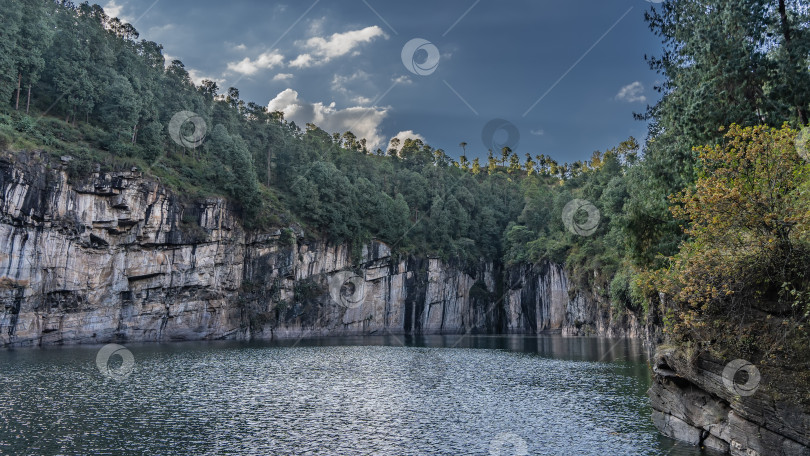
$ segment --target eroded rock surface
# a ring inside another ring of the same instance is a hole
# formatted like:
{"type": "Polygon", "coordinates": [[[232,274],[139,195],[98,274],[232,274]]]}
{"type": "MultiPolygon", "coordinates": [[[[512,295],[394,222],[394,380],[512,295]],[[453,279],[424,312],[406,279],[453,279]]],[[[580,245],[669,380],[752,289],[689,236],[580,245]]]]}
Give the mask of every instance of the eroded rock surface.
{"type": "Polygon", "coordinates": [[[725,385],[722,378],[726,363],[700,356],[695,362],[689,362],[683,354],[673,349],[660,349],[656,354],[654,365],[654,380],[649,392],[655,424],[664,435],[695,445],[700,445],[723,454],[730,454],[735,456],[810,455],[810,413],[799,405],[773,399],[765,387],[757,389],[751,396],[741,396],[725,385]]]}
{"type": "Polygon", "coordinates": [[[630,315],[614,322],[605,304],[590,296],[570,295],[567,275],[560,265],[546,264],[503,270],[499,264],[483,260],[471,266],[429,258],[395,258],[385,244],[374,242],[364,247],[359,258],[352,258],[351,247],[307,239],[299,229],[290,236],[280,230],[268,233],[247,233],[225,200],[217,198],[194,201],[183,200],[156,181],[148,179],[136,171],[101,175],[71,183],[63,170],[49,168],[43,155],[6,153],[0,161],[0,346],[137,341],[270,338],[349,334],[501,332],[526,333],[557,331],[562,333],[639,337],[642,325],[630,315]],[[334,280],[348,275],[361,278],[348,306],[340,297],[349,292],[334,280]]]}

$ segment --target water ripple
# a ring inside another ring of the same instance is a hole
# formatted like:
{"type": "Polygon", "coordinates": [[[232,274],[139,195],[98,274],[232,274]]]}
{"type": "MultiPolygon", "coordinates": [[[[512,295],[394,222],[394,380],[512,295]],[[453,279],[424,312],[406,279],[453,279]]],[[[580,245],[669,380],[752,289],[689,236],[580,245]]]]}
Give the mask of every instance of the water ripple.
{"type": "Polygon", "coordinates": [[[494,454],[663,455],[697,455],[696,449],[678,447],[658,436],[651,424],[645,391],[649,384],[649,373],[642,357],[613,357],[609,363],[568,341],[573,350],[560,353],[537,348],[525,349],[524,341],[510,342],[510,349],[443,347],[404,347],[386,343],[365,344],[362,339],[356,343],[324,343],[296,346],[225,344],[142,345],[129,347],[135,357],[135,369],[124,381],[102,376],[93,361],[98,347],[11,351],[0,354],[0,454],[155,454],[254,455],[277,454],[312,455],[485,455],[494,454]]]}

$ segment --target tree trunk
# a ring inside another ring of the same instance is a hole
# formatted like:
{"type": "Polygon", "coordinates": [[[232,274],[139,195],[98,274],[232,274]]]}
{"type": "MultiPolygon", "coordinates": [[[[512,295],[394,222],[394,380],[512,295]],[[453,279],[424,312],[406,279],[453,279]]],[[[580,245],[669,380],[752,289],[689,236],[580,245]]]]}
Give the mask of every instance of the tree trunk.
{"type": "Polygon", "coordinates": [[[137,123],[134,127],[134,128],[131,140],[131,144],[135,144],[136,142],[137,136],[138,126],[137,123]]]}
{"type": "MultiPolygon", "coordinates": [[[[796,63],[794,59],[791,30],[786,11],[786,7],[785,0],[779,0],[779,4],[778,7],[781,21],[782,31],[788,56],[788,61],[792,68],[790,69],[795,69],[796,63]]],[[[807,115],[804,111],[802,106],[797,102],[796,109],[801,125],[805,127],[808,123],[807,115]]]]}
{"type": "Polygon", "coordinates": [[[18,84],[16,97],[15,110],[19,110],[19,102],[21,87],[21,73],[18,73],[18,84]]]}
{"type": "Polygon", "coordinates": [[[29,83],[28,90],[27,99],[26,110],[26,114],[28,114],[29,113],[31,97],[31,86],[29,83]]]}

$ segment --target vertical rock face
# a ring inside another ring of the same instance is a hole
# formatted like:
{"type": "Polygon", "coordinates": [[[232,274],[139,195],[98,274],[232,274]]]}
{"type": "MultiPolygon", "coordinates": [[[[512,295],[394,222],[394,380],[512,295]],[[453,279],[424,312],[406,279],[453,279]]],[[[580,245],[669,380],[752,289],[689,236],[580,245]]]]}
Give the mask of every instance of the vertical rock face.
{"type": "Polygon", "coordinates": [[[800,405],[776,399],[764,388],[753,390],[753,394],[741,396],[724,382],[725,363],[702,357],[690,363],[683,355],[673,349],[661,349],[656,354],[654,365],[654,381],[649,391],[655,424],[664,435],[695,445],[700,445],[724,454],[739,456],[764,456],[768,455],[805,456],[810,455],[810,413],[800,405]]]}
{"type": "Polygon", "coordinates": [[[35,154],[5,155],[0,158],[0,346],[171,340],[271,338],[345,334],[502,332],[523,333],[558,331],[562,333],[638,337],[642,326],[631,315],[615,322],[600,299],[570,292],[564,268],[551,264],[517,267],[504,271],[499,264],[483,260],[472,266],[431,258],[395,257],[384,243],[372,242],[354,259],[349,246],[304,240],[303,233],[283,237],[281,229],[271,233],[246,233],[224,199],[183,201],[157,182],[143,177],[137,171],[97,175],[83,181],[69,183],[65,172],[47,168],[42,157],[35,154]]]}

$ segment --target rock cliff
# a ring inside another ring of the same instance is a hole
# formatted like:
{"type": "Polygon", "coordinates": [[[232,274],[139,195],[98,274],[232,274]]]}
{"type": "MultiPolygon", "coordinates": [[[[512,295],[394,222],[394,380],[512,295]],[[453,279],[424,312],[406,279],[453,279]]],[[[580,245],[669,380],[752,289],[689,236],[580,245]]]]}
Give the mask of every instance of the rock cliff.
{"type": "Polygon", "coordinates": [[[798,404],[779,398],[767,388],[768,379],[759,377],[759,372],[746,371],[747,375],[728,369],[729,364],[703,356],[691,361],[680,351],[673,349],[660,349],[656,354],[654,364],[654,380],[649,393],[653,410],[653,422],[664,435],[725,454],[737,456],[755,456],[778,455],[789,456],[810,455],[810,411],[798,404]]]}
{"type": "Polygon", "coordinates": [[[211,339],[283,338],[338,334],[503,332],[526,333],[549,331],[576,334],[641,337],[643,325],[630,314],[613,321],[605,303],[587,294],[570,294],[565,268],[554,264],[530,265],[504,270],[498,262],[482,260],[475,266],[432,258],[398,257],[383,243],[372,242],[354,259],[350,247],[306,237],[300,229],[285,229],[267,233],[246,232],[224,199],[185,200],[136,170],[111,174],[97,173],[87,179],[70,181],[60,166],[51,167],[44,155],[33,153],[5,153],[0,162],[0,346],[211,339]]]}

